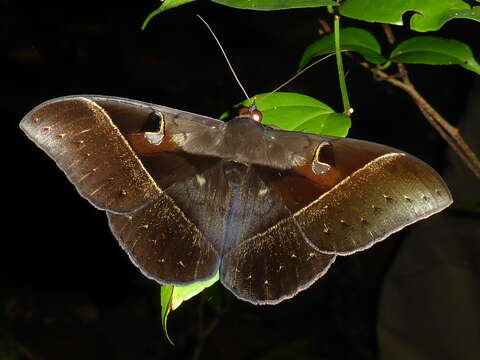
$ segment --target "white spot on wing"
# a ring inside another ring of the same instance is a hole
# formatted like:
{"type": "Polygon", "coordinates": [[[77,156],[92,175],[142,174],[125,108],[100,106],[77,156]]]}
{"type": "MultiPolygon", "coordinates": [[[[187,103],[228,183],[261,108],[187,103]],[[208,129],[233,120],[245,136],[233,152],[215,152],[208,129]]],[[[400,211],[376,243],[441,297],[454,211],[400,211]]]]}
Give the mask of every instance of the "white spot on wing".
{"type": "Polygon", "coordinates": [[[75,134],[75,136],[77,136],[88,132],[92,130],[92,128],[88,128],[90,129],[85,129],[75,134]]]}
{"type": "Polygon", "coordinates": [[[164,136],[164,134],[153,133],[151,132],[146,132],[144,135],[144,136],[151,145],[157,146],[161,144],[163,140],[164,136]]]}
{"type": "Polygon", "coordinates": [[[300,166],[304,165],[307,161],[307,159],[303,156],[299,154],[292,154],[291,159],[292,165],[295,166],[300,166]]]}
{"type": "Polygon", "coordinates": [[[187,138],[186,135],[181,133],[182,134],[174,134],[171,136],[172,140],[176,145],[180,147],[184,145],[186,141],[187,138]]]}
{"type": "Polygon", "coordinates": [[[261,189],[260,189],[258,193],[258,196],[262,197],[266,195],[268,193],[269,189],[265,187],[261,189]]]}
{"type": "Polygon", "coordinates": [[[206,182],[206,180],[204,176],[200,175],[197,174],[196,176],[195,174],[197,182],[200,187],[204,186],[206,182]]]}

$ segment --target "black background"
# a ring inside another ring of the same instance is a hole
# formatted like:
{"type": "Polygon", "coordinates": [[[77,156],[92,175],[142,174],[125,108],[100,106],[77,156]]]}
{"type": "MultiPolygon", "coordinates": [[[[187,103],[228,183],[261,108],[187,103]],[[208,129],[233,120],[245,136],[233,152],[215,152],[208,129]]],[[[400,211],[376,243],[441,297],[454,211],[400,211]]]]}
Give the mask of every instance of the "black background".
{"type": "MultiPolygon", "coordinates": [[[[3,65],[1,72],[2,98],[4,206],[0,277],[2,281],[0,339],[0,350],[12,353],[13,359],[182,359],[197,356],[202,359],[279,359],[295,357],[299,359],[374,359],[377,353],[375,330],[378,298],[382,278],[405,232],[397,234],[369,251],[337,261],[327,275],[307,290],[277,306],[255,307],[240,301],[219,287],[215,289],[223,303],[221,314],[202,303],[201,296],[188,302],[169,318],[169,328],[176,347],[171,347],[164,338],[159,319],[159,286],[141,275],[120,248],[109,231],[105,216],[82,199],[51,160],[31,143],[18,128],[19,120],[34,106],[50,98],[73,94],[101,94],[128,97],[215,117],[242,100],[243,96],[210,34],[194,15],[201,14],[217,32],[244,86],[252,94],[270,91],[295,73],[298,62],[305,47],[318,38],[318,18],[328,16],[322,9],[269,12],[240,11],[205,2],[191,4],[155,17],[144,32],[139,29],[147,14],[158,5],[155,1],[132,2],[127,6],[111,1],[90,1],[57,3],[2,1],[0,18],[3,65]],[[205,340],[200,336],[213,321],[217,325],[205,340]]],[[[377,81],[367,71],[346,59],[347,83],[355,112],[350,136],[383,143],[403,149],[428,162],[440,172],[448,165],[444,157],[446,145],[428,125],[410,99],[399,90],[377,81]]],[[[458,67],[431,67],[409,66],[411,76],[417,86],[445,117],[455,124],[461,117],[475,75],[458,67]]],[[[285,89],[313,96],[342,111],[334,60],[330,58],[303,75],[285,89]]],[[[439,34],[468,42],[478,56],[478,23],[457,20],[447,24],[439,34]]],[[[385,43],[381,27],[371,24],[367,27],[385,43]]],[[[408,31],[393,27],[400,40],[409,36],[408,31]]],[[[342,25],[357,24],[346,19],[342,25]]]]}

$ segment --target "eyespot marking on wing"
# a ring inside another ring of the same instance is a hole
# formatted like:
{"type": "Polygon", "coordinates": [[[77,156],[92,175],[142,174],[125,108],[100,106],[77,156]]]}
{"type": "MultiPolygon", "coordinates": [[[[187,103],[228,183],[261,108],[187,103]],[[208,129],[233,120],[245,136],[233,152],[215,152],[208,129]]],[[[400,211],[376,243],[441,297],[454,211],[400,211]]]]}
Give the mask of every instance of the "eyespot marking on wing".
{"type": "Polygon", "coordinates": [[[324,174],[329,171],[334,164],[333,149],[332,145],[329,141],[324,141],[319,144],[315,150],[313,159],[311,164],[312,172],[316,175],[324,174]]]}
{"type": "Polygon", "coordinates": [[[147,121],[148,125],[153,127],[149,130],[156,130],[154,131],[145,131],[144,135],[148,142],[152,145],[157,146],[161,144],[164,138],[165,134],[165,122],[163,113],[159,111],[153,111],[147,121]]]}

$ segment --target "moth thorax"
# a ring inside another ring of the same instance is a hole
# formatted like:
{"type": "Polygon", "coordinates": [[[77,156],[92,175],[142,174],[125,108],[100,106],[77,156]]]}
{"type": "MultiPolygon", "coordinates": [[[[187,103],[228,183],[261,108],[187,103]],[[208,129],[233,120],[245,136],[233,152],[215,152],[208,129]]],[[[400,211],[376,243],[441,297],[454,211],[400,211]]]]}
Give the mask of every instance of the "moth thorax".
{"type": "Polygon", "coordinates": [[[236,186],[241,185],[243,181],[248,170],[247,166],[241,163],[233,161],[226,161],[223,165],[223,170],[227,181],[229,185],[236,186]]]}
{"type": "MultiPolygon", "coordinates": [[[[240,154],[251,153],[254,148],[260,146],[264,141],[264,126],[248,118],[237,117],[232,119],[227,123],[227,127],[224,138],[224,142],[229,154],[240,154]]],[[[236,159],[235,155],[233,159],[236,159]]]]}

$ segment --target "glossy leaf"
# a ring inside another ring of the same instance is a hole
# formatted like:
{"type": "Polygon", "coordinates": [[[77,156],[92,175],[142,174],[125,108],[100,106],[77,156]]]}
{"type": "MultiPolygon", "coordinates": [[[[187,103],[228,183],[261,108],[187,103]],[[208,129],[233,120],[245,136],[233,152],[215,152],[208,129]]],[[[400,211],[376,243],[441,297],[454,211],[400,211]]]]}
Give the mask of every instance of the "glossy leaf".
{"type": "Polygon", "coordinates": [[[457,10],[448,12],[444,17],[441,23],[441,27],[442,26],[447,22],[454,19],[468,19],[480,22],[480,6],[477,6],[470,9],[457,10]]]}
{"type": "Polygon", "coordinates": [[[298,8],[309,8],[329,6],[335,6],[339,5],[334,1],[330,0],[212,0],[213,2],[230,7],[242,9],[257,10],[267,11],[268,10],[280,10],[298,8]]]}
{"type": "Polygon", "coordinates": [[[161,302],[162,312],[161,310],[162,326],[165,334],[168,340],[173,344],[169,337],[167,329],[167,321],[169,313],[175,310],[185,301],[190,299],[198,294],[208,287],[212,285],[219,280],[219,272],[212,278],[203,282],[199,282],[186,286],[167,286],[165,285],[161,287],[161,302]]]}
{"type": "Polygon", "coordinates": [[[196,0],[164,0],[161,4],[161,6],[149,14],[142,25],[141,30],[145,29],[148,24],[153,17],[163,12],[174,8],[194,1],[196,0]]]}
{"type": "MultiPolygon", "coordinates": [[[[345,137],[351,125],[350,118],[343,114],[334,112],[329,106],[311,97],[296,93],[279,92],[271,94],[260,94],[255,96],[257,108],[263,113],[263,125],[272,125],[284,130],[296,131],[300,131],[308,133],[345,137]]],[[[251,105],[251,100],[244,100],[236,106],[238,107],[251,105]]],[[[232,115],[232,113],[226,113],[221,116],[221,119],[232,115]]]]}
{"type": "Polygon", "coordinates": [[[171,310],[171,303],[174,286],[161,286],[161,317],[162,327],[165,335],[170,343],[173,345],[173,343],[168,334],[167,323],[168,316],[171,310]]]}
{"type": "Polygon", "coordinates": [[[401,43],[393,50],[390,56],[390,60],[394,62],[405,63],[418,63],[436,65],[450,65],[457,64],[480,75],[480,64],[476,61],[470,48],[465,43],[452,39],[446,39],[438,37],[426,36],[412,38],[401,43]]]}
{"type": "Polygon", "coordinates": [[[212,285],[219,280],[219,272],[212,278],[208,280],[201,282],[194,283],[188,286],[174,286],[173,293],[172,292],[171,310],[176,310],[182,303],[182,302],[190,299],[195,296],[201,292],[206,288],[212,285]]]}
{"type": "MultiPolygon", "coordinates": [[[[386,60],[381,54],[381,48],[379,43],[371,33],[363,29],[351,27],[340,30],[340,50],[352,51],[357,52],[363,56],[369,62],[377,64],[383,64],[386,60]]],[[[331,33],[324,36],[319,40],[309,45],[304,53],[300,62],[299,69],[303,68],[315,58],[319,56],[335,52],[335,47],[334,34],[331,33]]]]}
{"type": "Polygon", "coordinates": [[[411,0],[407,1],[401,0],[392,0],[388,1],[380,0],[345,0],[339,8],[339,12],[344,16],[365,21],[386,23],[399,25],[403,25],[402,16],[408,12],[416,12],[411,16],[410,27],[414,30],[424,32],[438,30],[451,17],[460,11],[470,10],[470,5],[461,0],[411,0]]]}

